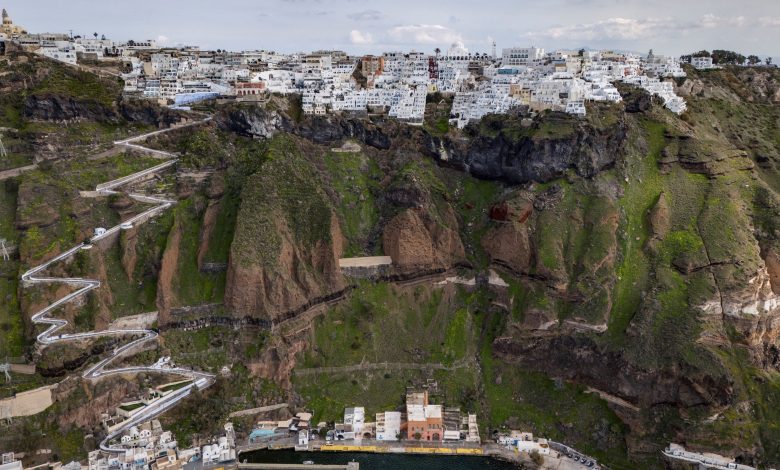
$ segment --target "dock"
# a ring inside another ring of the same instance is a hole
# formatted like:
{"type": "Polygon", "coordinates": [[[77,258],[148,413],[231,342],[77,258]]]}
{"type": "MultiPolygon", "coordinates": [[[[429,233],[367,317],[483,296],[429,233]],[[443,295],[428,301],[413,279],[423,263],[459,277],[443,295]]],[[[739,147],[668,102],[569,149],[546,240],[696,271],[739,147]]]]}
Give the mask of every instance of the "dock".
{"type": "Polygon", "coordinates": [[[338,470],[359,470],[359,462],[350,462],[342,465],[334,464],[285,464],[263,463],[238,463],[238,469],[255,470],[338,470]]]}

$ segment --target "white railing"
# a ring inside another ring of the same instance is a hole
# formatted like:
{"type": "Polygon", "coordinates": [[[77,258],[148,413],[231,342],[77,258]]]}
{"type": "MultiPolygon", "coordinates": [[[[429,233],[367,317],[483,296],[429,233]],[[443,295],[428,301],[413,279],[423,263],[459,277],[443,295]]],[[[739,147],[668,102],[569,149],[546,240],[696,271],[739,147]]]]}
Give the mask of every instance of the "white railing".
{"type": "MultiPolygon", "coordinates": [[[[37,284],[65,284],[81,288],[59,299],[32,315],[31,320],[36,324],[50,325],[47,329],[37,336],[37,341],[44,346],[60,342],[100,337],[132,337],[131,341],[116,349],[108,356],[87,369],[82,375],[87,380],[97,380],[108,375],[149,372],[179,375],[191,379],[191,383],[151,404],[109,434],[100,444],[100,448],[105,451],[124,451],[110,446],[108,442],[130,427],[152,419],[166,411],[190,394],[193,389],[204,389],[214,383],[214,375],[202,373],[183,368],[171,368],[165,369],[153,366],[137,366],[112,369],[106,369],[110,364],[124,355],[128,355],[137,347],[147,342],[156,340],[158,335],[155,331],[144,329],[124,329],[62,334],[56,334],[68,325],[68,321],[49,316],[54,310],[101,286],[100,281],[93,279],[37,276],[50,266],[73,256],[81,250],[89,248],[96,242],[106,238],[122,229],[137,223],[142,223],[152,216],[169,208],[177,202],[155,196],[133,193],[127,195],[140,202],[154,204],[155,206],[91,238],[88,243],[82,243],[64,252],[44,263],[28,270],[21,277],[25,287],[37,284]]],[[[96,191],[102,195],[117,194],[117,188],[173,166],[176,162],[175,155],[167,152],[150,149],[131,143],[185,126],[180,126],[149,133],[114,143],[116,145],[131,147],[171,158],[169,161],[124,177],[97,185],[96,191]]],[[[187,126],[201,123],[212,119],[208,118],[202,121],[187,124],[187,126]]]]}

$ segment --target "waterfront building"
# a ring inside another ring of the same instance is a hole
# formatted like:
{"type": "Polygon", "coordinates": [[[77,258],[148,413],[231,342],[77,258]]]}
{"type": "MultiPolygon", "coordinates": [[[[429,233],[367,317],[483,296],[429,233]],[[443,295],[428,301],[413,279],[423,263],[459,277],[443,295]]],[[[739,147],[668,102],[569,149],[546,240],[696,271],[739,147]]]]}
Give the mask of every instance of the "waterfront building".
{"type": "Polygon", "coordinates": [[[464,418],[465,423],[462,427],[466,429],[466,442],[476,443],[480,443],[479,429],[478,427],[476,414],[468,414],[468,416],[464,418]]]}
{"type": "Polygon", "coordinates": [[[428,402],[428,391],[423,392],[411,392],[407,394],[406,402],[407,412],[407,438],[411,440],[432,441],[443,441],[443,430],[442,405],[433,405],[428,402]]]}
{"type": "Polygon", "coordinates": [[[398,441],[401,431],[401,426],[402,416],[401,412],[395,411],[386,411],[388,412],[376,413],[376,439],[384,441],[398,441]]]}
{"type": "Polygon", "coordinates": [[[365,421],[365,407],[351,407],[345,409],[344,419],[344,423],[346,426],[350,426],[356,438],[360,438],[362,435],[363,428],[365,421]]]}

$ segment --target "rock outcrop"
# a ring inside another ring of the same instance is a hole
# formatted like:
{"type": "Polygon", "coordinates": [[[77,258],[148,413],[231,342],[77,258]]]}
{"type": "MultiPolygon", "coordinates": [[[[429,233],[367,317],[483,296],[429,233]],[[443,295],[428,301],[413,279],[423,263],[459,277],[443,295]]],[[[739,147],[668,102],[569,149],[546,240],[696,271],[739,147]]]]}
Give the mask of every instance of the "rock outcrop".
{"type": "Polygon", "coordinates": [[[583,177],[591,177],[612,165],[624,148],[627,129],[622,121],[602,129],[563,114],[552,114],[536,120],[528,130],[520,124],[521,117],[488,116],[489,123],[481,125],[490,127],[490,132],[484,133],[472,126],[470,138],[436,137],[421,129],[399,126],[389,122],[381,127],[368,120],[330,116],[307,116],[297,122],[282,111],[256,107],[236,107],[226,108],[216,119],[220,128],[255,137],[269,138],[279,133],[291,133],[318,144],[327,144],[353,138],[371,147],[382,150],[398,147],[412,149],[435,158],[445,165],[455,167],[481,178],[502,180],[515,184],[533,181],[545,182],[560,177],[571,168],[583,177]]]}
{"type": "Polygon", "coordinates": [[[728,376],[714,376],[684,365],[672,366],[659,370],[643,369],[625,360],[620,353],[606,350],[595,343],[592,339],[582,336],[557,336],[550,338],[529,339],[520,341],[507,338],[496,340],[493,346],[498,355],[508,360],[533,369],[543,368],[548,375],[587,384],[645,409],[658,405],[673,403],[681,407],[712,406],[719,407],[731,403],[734,398],[734,384],[728,376]]]}
{"type": "Polygon", "coordinates": [[[238,253],[232,253],[228,268],[225,301],[226,307],[236,316],[258,317],[276,323],[295,316],[315,304],[326,300],[344,290],[345,283],[338,267],[338,259],[341,255],[340,230],[334,215],[331,227],[331,242],[327,240],[316,242],[312,247],[303,247],[297,244],[289,229],[279,216],[275,229],[280,240],[278,250],[274,254],[275,258],[272,265],[265,265],[241,259],[238,253]]]}
{"type": "Polygon", "coordinates": [[[465,251],[458,230],[458,224],[452,209],[448,207],[443,216],[443,220],[439,222],[433,219],[428,211],[417,209],[407,209],[396,216],[384,226],[382,240],[384,253],[392,258],[394,266],[403,272],[430,270],[446,270],[465,260],[465,251]]]}

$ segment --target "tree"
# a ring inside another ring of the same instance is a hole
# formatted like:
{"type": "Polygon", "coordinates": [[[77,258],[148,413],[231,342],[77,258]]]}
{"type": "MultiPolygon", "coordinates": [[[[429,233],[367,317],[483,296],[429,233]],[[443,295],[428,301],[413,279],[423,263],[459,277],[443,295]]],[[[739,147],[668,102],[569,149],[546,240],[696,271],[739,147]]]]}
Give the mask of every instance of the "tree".
{"type": "Polygon", "coordinates": [[[578,57],[583,57],[585,53],[585,49],[584,48],[580,48],[582,49],[579,49],[578,53],[578,57]]]}
{"type": "Polygon", "coordinates": [[[441,49],[437,47],[434,52],[435,52],[436,57],[438,58],[441,52],[441,49]]]}
{"type": "Polygon", "coordinates": [[[768,67],[769,66],[772,64],[772,57],[766,57],[765,59],[765,63],[768,67]]]}
{"type": "Polygon", "coordinates": [[[96,40],[98,36],[98,33],[96,32],[94,32],[93,35],[96,40]]]}
{"type": "Polygon", "coordinates": [[[101,40],[105,41],[106,39],[106,38],[105,34],[102,34],[101,36],[101,40]]]}
{"type": "Polygon", "coordinates": [[[531,459],[534,463],[538,465],[542,465],[544,462],[544,458],[537,450],[533,450],[530,454],[531,459]]]}
{"type": "Polygon", "coordinates": [[[732,51],[724,50],[713,50],[712,52],[713,64],[731,64],[740,65],[745,62],[745,56],[736,52],[732,51]]]}
{"type": "Polygon", "coordinates": [[[751,65],[755,65],[759,63],[760,63],[760,58],[756,55],[749,55],[747,58],[748,63],[751,65]]]}
{"type": "Polygon", "coordinates": [[[418,432],[415,432],[413,436],[415,440],[421,440],[422,434],[418,432]]]}

